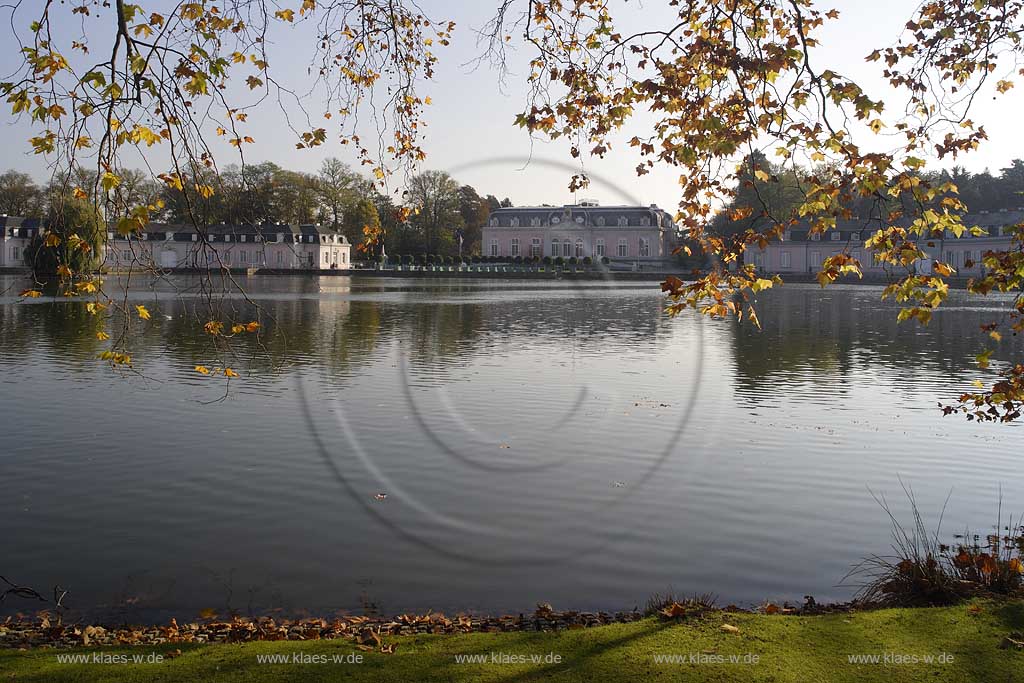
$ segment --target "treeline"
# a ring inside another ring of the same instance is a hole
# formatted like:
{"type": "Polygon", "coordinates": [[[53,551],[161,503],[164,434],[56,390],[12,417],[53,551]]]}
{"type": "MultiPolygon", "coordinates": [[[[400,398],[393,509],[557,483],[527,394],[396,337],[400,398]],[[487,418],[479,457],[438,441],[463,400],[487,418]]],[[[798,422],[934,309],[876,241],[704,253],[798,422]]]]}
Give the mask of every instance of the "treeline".
{"type": "MultiPolygon", "coordinates": [[[[804,200],[803,187],[807,185],[802,176],[810,175],[812,171],[775,164],[759,153],[747,157],[744,161],[735,199],[712,221],[711,230],[722,235],[736,234],[747,229],[761,230],[769,226],[774,220],[787,221],[797,217],[797,210],[804,200]],[[729,215],[729,210],[742,207],[751,207],[755,209],[752,213],[737,220],[729,215]]],[[[974,174],[959,166],[947,171],[921,172],[921,179],[936,185],[949,181],[956,185],[960,199],[971,213],[1013,210],[1024,207],[1024,160],[1014,159],[1009,166],[994,174],[987,170],[974,174]]],[[[901,206],[902,199],[871,197],[852,197],[843,203],[852,215],[862,220],[884,219],[894,210],[907,210],[913,207],[901,206]]]]}
{"type": "MultiPolygon", "coordinates": [[[[403,201],[399,202],[379,191],[375,184],[336,158],[324,161],[318,173],[313,174],[285,169],[271,162],[227,167],[218,175],[195,178],[185,185],[186,191],[175,189],[146,172],[129,169],[119,171],[120,183],[108,191],[103,213],[107,220],[116,221],[136,206],[163,203],[163,207],[151,215],[154,221],[203,225],[219,224],[314,223],[346,236],[352,243],[362,242],[365,226],[384,228],[384,245],[388,253],[457,255],[459,235],[463,238],[463,254],[479,253],[481,230],[493,209],[512,205],[508,198],[500,200],[493,194],[482,195],[470,185],[462,184],[442,171],[426,171],[412,178],[403,201]],[[414,209],[408,221],[399,221],[401,204],[414,209]],[[212,195],[190,191],[197,184],[213,188],[212,195]]],[[[44,185],[38,185],[30,175],[11,170],[0,175],[0,214],[45,219],[75,187],[92,188],[96,182],[96,171],[78,168],[69,176],[57,175],[44,185]]]]}

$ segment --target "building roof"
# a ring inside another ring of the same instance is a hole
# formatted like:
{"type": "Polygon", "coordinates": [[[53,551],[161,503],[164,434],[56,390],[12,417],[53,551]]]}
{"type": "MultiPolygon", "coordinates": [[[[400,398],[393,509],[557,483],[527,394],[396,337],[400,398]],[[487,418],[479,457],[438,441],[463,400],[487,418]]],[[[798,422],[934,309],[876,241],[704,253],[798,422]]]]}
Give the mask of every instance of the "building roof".
{"type": "MultiPolygon", "coordinates": [[[[825,242],[833,240],[840,241],[867,239],[870,235],[889,223],[876,218],[853,218],[849,219],[836,219],[836,227],[819,236],[820,241],[825,242]],[[839,234],[840,238],[832,238],[833,234],[839,234]]],[[[962,223],[969,228],[977,226],[989,233],[980,237],[997,236],[1001,234],[1003,228],[1024,222],[1024,210],[970,213],[962,215],[962,223]]],[[[789,241],[812,241],[809,230],[808,222],[803,220],[787,230],[789,241]]],[[[906,218],[896,222],[897,225],[909,225],[913,219],[906,218]]],[[[970,233],[965,233],[963,238],[974,238],[970,233]]]]}
{"type": "MultiPolygon", "coordinates": [[[[227,241],[227,236],[231,235],[232,241],[245,235],[247,241],[261,239],[268,242],[276,242],[280,234],[286,242],[318,242],[317,236],[334,233],[313,224],[278,224],[266,223],[258,225],[220,223],[201,228],[211,241],[227,241]]],[[[191,224],[152,222],[145,226],[144,233],[166,239],[166,234],[171,232],[173,241],[192,241],[192,237],[198,230],[191,224]]],[[[0,216],[0,227],[4,228],[3,235],[10,235],[9,229],[27,229],[27,234],[18,236],[32,237],[38,229],[45,227],[45,222],[37,218],[27,218],[15,216],[0,216]]],[[[347,239],[343,235],[337,234],[337,238],[341,244],[348,244],[347,239]]],[[[112,224],[109,229],[114,229],[112,224]]]]}
{"type": "Polygon", "coordinates": [[[530,220],[540,219],[542,226],[560,226],[579,225],[583,227],[617,227],[621,218],[625,218],[627,226],[641,226],[645,216],[650,226],[670,228],[675,226],[670,214],[656,205],[644,206],[618,205],[601,206],[593,202],[559,206],[528,206],[504,207],[492,210],[486,227],[530,227],[530,220]],[[513,222],[518,219],[518,226],[513,226],[513,222]]]}

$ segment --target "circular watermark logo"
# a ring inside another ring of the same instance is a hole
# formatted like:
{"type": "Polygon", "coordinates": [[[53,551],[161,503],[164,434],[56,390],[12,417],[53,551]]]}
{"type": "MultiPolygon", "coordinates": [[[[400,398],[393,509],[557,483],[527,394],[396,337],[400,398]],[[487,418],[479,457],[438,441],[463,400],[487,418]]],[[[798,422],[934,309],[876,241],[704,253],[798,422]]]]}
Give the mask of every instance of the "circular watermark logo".
{"type": "MultiPolygon", "coordinates": [[[[398,343],[393,359],[395,396],[407,418],[395,429],[412,430],[402,442],[420,444],[407,457],[416,458],[429,450],[434,465],[450,473],[451,490],[439,495],[436,485],[426,494],[417,485],[415,467],[404,473],[394,466],[393,453],[382,453],[380,440],[369,434],[353,405],[359,397],[338,396],[328,399],[316,396],[315,382],[299,376],[299,396],[308,429],[320,456],[344,491],[374,520],[395,535],[431,552],[472,563],[504,566],[553,564],[599,552],[635,531],[622,511],[664,468],[677,453],[690,425],[700,393],[704,356],[704,322],[696,314],[674,323],[695,325],[687,355],[692,366],[668,418],[659,421],[654,438],[647,438],[627,481],[608,481],[608,490],[574,502],[571,514],[543,519],[543,529],[534,529],[518,515],[484,513],[478,496],[462,505],[450,504],[461,499],[460,482],[523,478],[523,490],[515,492],[515,482],[502,486],[503,495],[515,495],[524,507],[531,506],[529,482],[548,475],[570,481],[590,465],[587,456],[570,440],[544,439],[542,435],[580,433],[593,424],[594,416],[613,414],[617,393],[585,375],[574,378],[575,383],[562,398],[547,398],[548,415],[531,429],[542,438],[527,439],[526,448],[517,447],[515,458],[500,457],[479,447],[481,443],[499,443],[501,438],[481,416],[517,410],[494,391],[495,405],[462,410],[453,394],[461,384],[436,383],[426,389],[417,380],[414,364],[405,347],[398,343]],[[556,551],[529,542],[531,532],[558,538],[556,551]],[[395,516],[388,505],[400,505],[404,514],[395,516]],[[319,419],[314,416],[314,405],[322,412],[319,419]],[[322,419],[325,408],[331,419],[322,419]]],[[[586,278],[563,277],[553,283],[560,295],[589,306],[613,288],[626,286],[598,262],[586,278]]],[[[487,167],[500,168],[539,166],[560,172],[578,172],[571,164],[555,161],[503,157],[472,162],[449,170],[453,174],[487,167]]],[[[588,174],[591,184],[606,189],[626,205],[643,206],[637,198],[598,175],[588,174]]],[[[636,451],[636,446],[623,441],[623,450],[636,451]]],[[[543,388],[544,374],[535,381],[543,388]]],[[[653,279],[644,286],[658,287],[653,279]]]]}

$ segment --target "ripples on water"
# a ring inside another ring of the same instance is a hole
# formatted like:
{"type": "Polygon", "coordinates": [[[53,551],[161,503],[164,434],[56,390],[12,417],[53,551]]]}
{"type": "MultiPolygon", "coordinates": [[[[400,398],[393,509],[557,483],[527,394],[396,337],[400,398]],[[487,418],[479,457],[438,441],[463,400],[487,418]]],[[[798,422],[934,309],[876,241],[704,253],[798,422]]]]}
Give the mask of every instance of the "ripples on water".
{"type": "MultiPolygon", "coordinates": [[[[387,613],[413,609],[520,611],[543,599],[565,608],[629,608],[656,591],[714,592],[727,602],[849,598],[850,588],[835,586],[855,560],[888,549],[887,520],[868,489],[907,510],[898,476],[913,486],[923,513],[933,523],[952,488],[945,520],[950,535],[966,526],[985,531],[994,520],[1000,487],[1006,509],[1022,498],[1020,427],[970,424],[938,413],[936,402],[951,400],[978,375],[972,358],[984,344],[977,327],[997,313],[1000,301],[975,302],[958,292],[927,328],[895,324],[895,309],[879,301],[880,289],[785,286],[759,302],[765,330],[688,315],[668,320],[656,285],[590,286],[536,282],[367,280],[268,277],[246,280],[247,290],[264,311],[266,349],[239,347],[242,376],[223,401],[224,384],[193,372],[195,364],[216,362],[188,309],[195,302],[165,285],[132,293],[154,315],[148,324],[137,323],[132,352],[141,375],[117,374],[96,361],[95,321],[77,304],[0,299],[0,410],[4,416],[0,455],[0,536],[6,542],[0,574],[39,587],[62,583],[73,607],[109,618],[146,619],[214,610],[357,610],[371,602],[387,613]]],[[[1006,360],[1023,349],[1008,339],[995,356],[1006,360]]],[[[19,289],[9,276],[0,290],[19,289]]]]}

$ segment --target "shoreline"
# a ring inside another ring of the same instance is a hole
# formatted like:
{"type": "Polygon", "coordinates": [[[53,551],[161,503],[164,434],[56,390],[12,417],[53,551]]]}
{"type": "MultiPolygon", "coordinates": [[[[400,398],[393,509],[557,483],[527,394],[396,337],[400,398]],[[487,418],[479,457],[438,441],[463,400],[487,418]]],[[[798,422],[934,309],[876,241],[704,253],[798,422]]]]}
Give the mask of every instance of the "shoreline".
{"type": "MultiPolygon", "coordinates": [[[[19,618],[8,617],[0,621],[0,649],[68,648],[89,646],[156,645],[171,642],[202,644],[228,642],[331,640],[350,639],[369,628],[378,636],[452,635],[478,633],[547,633],[633,623],[660,616],[662,611],[652,606],[622,611],[555,610],[548,603],[539,603],[533,611],[496,615],[458,613],[450,617],[439,611],[416,614],[399,614],[391,616],[343,614],[289,619],[269,616],[209,615],[179,621],[174,616],[164,623],[126,623],[66,621],[45,608],[30,618],[19,613],[19,618]]],[[[730,604],[724,607],[705,605],[693,607],[696,603],[685,600],[689,617],[715,613],[745,615],[814,616],[872,611],[883,607],[848,603],[817,604],[811,599],[799,607],[787,602],[778,605],[768,602],[752,610],[730,604]]]]}
{"type": "MultiPolygon", "coordinates": [[[[230,268],[229,272],[236,276],[248,278],[263,276],[304,276],[449,280],[467,279],[498,280],[641,282],[659,283],[671,276],[688,281],[681,270],[655,271],[582,270],[574,272],[564,271],[494,270],[449,269],[441,270],[408,270],[360,268],[340,270],[284,269],[265,268],[253,269],[230,268]]],[[[896,282],[896,277],[872,273],[860,278],[852,274],[841,275],[832,285],[879,287],[896,282]]],[[[778,273],[784,284],[818,284],[814,273],[778,273]]],[[[163,272],[172,275],[195,275],[211,272],[201,268],[182,268],[163,272]]],[[[964,289],[971,278],[949,276],[944,279],[953,289],[964,289]]],[[[0,267],[0,274],[30,276],[30,271],[23,267],[0,267]]],[[[128,274],[128,271],[108,271],[100,275],[116,277],[128,274]]],[[[132,271],[137,276],[147,271],[132,271]]]]}

